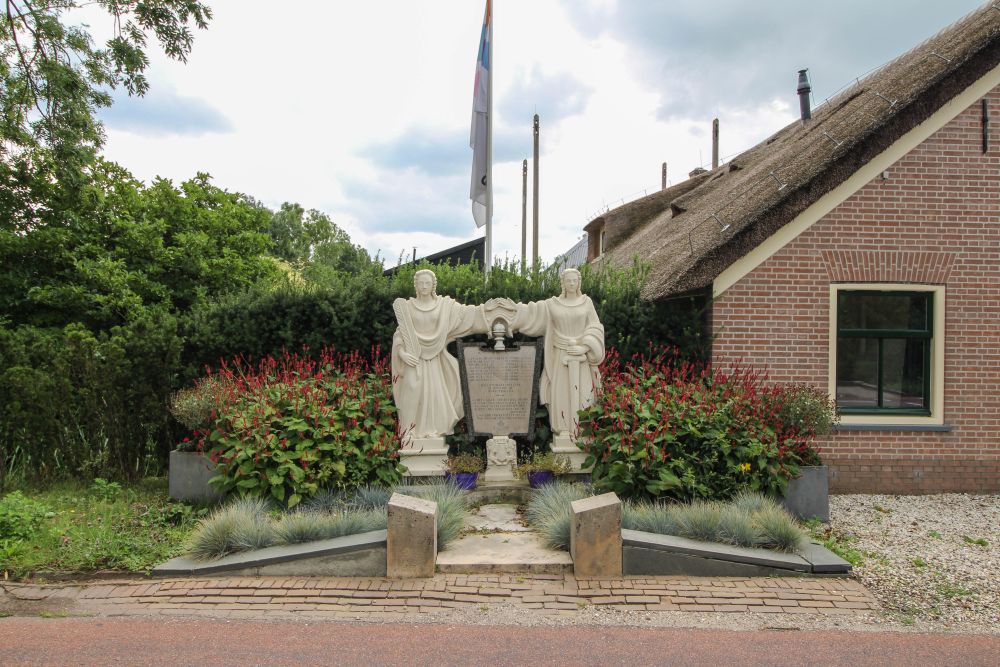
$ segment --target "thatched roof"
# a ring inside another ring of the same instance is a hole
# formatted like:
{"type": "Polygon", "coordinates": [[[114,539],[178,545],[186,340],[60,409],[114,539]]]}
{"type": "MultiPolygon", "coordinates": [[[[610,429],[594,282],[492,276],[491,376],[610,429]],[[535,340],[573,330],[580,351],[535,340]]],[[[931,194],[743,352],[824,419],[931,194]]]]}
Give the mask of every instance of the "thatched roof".
{"type": "Polygon", "coordinates": [[[604,221],[608,250],[600,260],[627,265],[637,256],[652,264],[652,273],[642,296],[655,299],[707,287],[722,271],[768,238],[796,216],[1000,63],[1000,11],[990,3],[955,23],[903,55],[844,90],[814,110],[811,122],[797,121],[716,169],[608,212],[587,225],[588,232],[604,221]]]}

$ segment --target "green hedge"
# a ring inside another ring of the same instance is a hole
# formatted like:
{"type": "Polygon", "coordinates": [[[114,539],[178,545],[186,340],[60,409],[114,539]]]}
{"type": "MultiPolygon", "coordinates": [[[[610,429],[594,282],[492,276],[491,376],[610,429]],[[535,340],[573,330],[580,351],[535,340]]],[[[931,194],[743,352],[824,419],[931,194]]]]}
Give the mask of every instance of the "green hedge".
{"type": "MultiPolygon", "coordinates": [[[[420,268],[433,268],[438,278],[437,294],[452,296],[462,303],[483,303],[492,297],[506,297],[523,302],[546,299],[561,291],[557,267],[522,274],[511,265],[495,267],[487,279],[475,266],[433,266],[422,264],[401,267],[392,277],[374,271],[356,275],[339,274],[321,284],[290,280],[280,286],[253,289],[196,307],[185,320],[183,330],[186,343],[184,357],[186,376],[192,379],[220,360],[243,354],[255,359],[308,345],[312,350],[328,346],[341,351],[368,351],[377,346],[388,351],[396,325],[391,305],[395,298],[413,296],[412,275],[420,268]]],[[[708,300],[702,295],[655,303],[641,300],[639,294],[648,272],[638,266],[625,269],[592,270],[587,266],[582,268],[584,292],[591,296],[606,331],[606,347],[617,349],[623,358],[647,352],[651,344],[677,346],[686,358],[706,359],[709,342],[703,317],[708,300]]]]}

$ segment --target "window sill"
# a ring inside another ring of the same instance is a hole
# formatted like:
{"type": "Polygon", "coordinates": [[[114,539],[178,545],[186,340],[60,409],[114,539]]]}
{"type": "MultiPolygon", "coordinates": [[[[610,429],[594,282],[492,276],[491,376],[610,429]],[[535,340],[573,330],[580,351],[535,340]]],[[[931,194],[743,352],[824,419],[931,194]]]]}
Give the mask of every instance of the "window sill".
{"type": "Polygon", "coordinates": [[[936,432],[952,432],[953,426],[946,424],[888,424],[871,423],[869,424],[838,424],[833,429],[837,431],[883,431],[936,432]]]}

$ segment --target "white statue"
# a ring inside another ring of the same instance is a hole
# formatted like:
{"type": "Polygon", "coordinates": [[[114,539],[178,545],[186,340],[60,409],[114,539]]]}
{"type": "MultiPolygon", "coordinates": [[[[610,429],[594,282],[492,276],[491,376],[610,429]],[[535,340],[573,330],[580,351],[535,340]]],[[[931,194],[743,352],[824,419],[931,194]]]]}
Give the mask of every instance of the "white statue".
{"type": "Polygon", "coordinates": [[[576,471],[585,457],[574,442],[578,425],[577,412],[591,405],[600,382],[599,365],[604,360],[605,348],[604,330],[591,299],[581,292],[581,273],[575,269],[566,269],[561,275],[562,293],[545,301],[517,304],[516,330],[531,336],[544,336],[544,368],[539,387],[541,403],[547,406],[553,436],[553,451],[558,454],[568,454],[576,471]]]}
{"type": "Polygon", "coordinates": [[[488,328],[482,306],[462,305],[450,297],[436,295],[436,275],[427,269],[416,272],[414,278],[415,298],[398,298],[392,303],[398,326],[393,338],[391,359],[393,378],[393,394],[399,414],[400,427],[404,432],[402,455],[404,463],[414,475],[439,474],[441,460],[447,453],[443,437],[452,433],[455,425],[464,414],[458,362],[446,349],[446,345],[460,336],[487,332],[488,328]]]}

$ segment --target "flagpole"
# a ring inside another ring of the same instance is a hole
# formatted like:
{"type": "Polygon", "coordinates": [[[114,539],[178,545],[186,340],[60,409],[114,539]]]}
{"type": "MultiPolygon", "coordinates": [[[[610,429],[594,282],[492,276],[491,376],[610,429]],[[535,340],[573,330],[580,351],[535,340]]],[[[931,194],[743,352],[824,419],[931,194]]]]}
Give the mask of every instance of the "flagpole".
{"type": "Polygon", "coordinates": [[[493,88],[492,84],[494,64],[493,57],[493,27],[495,15],[495,4],[492,0],[488,0],[490,5],[488,48],[489,52],[488,56],[487,105],[486,170],[487,194],[485,233],[485,273],[489,273],[493,265],[492,230],[493,204],[492,159],[493,88]]]}

